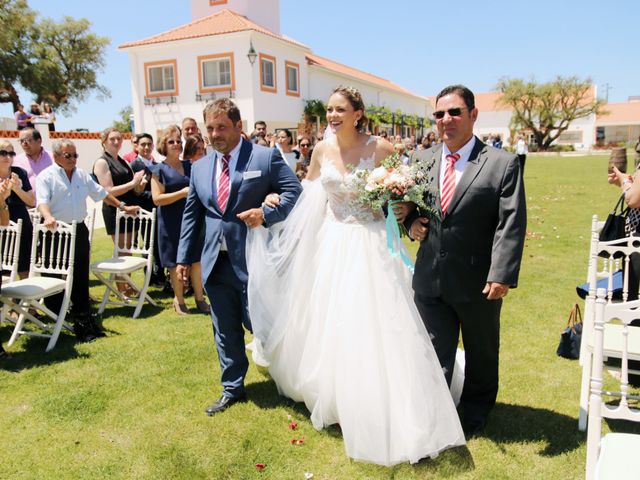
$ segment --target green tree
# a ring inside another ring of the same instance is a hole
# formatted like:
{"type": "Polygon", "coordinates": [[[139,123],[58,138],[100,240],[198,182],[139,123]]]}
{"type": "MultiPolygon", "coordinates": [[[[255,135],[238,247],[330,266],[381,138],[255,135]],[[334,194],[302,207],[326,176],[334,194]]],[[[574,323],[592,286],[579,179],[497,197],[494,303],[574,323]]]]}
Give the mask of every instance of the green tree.
{"type": "Polygon", "coordinates": [[[109,38],[98,36],[90,32],[90,22],[85,19],[78,20],[65,16],[59,23],[49,19],[38,21],[37,14],[30,9],[25,0],[0,0],[0,102],[12,102],[15,109],[20,100],[15,88],[19,85],[35,95],[37,103],[46,101],[62,112],[75,110],[74,103],[84,101],[90,94],[95,93],[104,98],[110,96],[109,90],[97,82],[97,73],[104,68],[105,50],[109,43],[109,38]]]}
{"type": "Polygon", "coordinates": [[[591,79],[581,80],[574,76],[566,78],[559,76],[554,80],[544,83],[538,83],[533,80],[527,81],[520,79],[501,79],[496,87],[502,94],[499,103],[512,109],[511,127],[519,129],[526,128],[532,132],[540,149],[547,150],[550,146],[570,125],[574,120],[586,117],[592,114],[604,114],[604,101],[596,99],[593,94],[591,79]]]}
{"type": "Polygon", "coordinates": [[[133,112],[132,106],[127,106],[122,109],[119,113],[120,118],[116,120],[112,123],[112,127],[117,129],[121,132],[132,132],[131,127],[130,116],[133,112]]]}

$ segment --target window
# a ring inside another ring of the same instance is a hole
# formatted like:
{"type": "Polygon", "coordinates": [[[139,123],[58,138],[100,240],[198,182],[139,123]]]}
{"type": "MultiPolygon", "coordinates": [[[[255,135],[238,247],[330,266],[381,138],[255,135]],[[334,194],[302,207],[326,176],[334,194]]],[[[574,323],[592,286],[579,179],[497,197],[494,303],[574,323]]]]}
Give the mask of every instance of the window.
{"type": "Polygon", "coordinates": [[[235,90],[234,65],[234,59],[232,51],[227,53],[219,54],[198,57],[199,71],[199,87],[201,93],[235,90]]]}
{"type": "Polygon", "coordinates": [[[263,91],[275,93],[277,92],[276,74],[276,61],[275,57],[263,54],[259,54],[260,64],[261,90],[263,91]]]}
{"type": "Polygon", "coordinates": [[[293,62],[285,61],[286,79],[286,94],[292,96],[300,96],[299,81],[299,65],[293,62]]]}
{"type": "Polygon", "coordinates": [[[144,64],[146,85],[146,97],[163,96],[171,96],[178,95],[177,65],[176,60],[166,60],[168,61],[149,62],[144,64]]]}

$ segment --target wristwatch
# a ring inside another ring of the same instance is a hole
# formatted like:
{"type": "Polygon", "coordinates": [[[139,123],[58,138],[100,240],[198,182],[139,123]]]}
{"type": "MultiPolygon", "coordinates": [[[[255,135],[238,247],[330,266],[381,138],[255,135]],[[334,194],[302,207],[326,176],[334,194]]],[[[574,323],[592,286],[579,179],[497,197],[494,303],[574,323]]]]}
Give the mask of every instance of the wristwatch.
{"type": "Polygon", "coordinates": [[[124,211],[125,207],[126,207],[126,203],[122,201],[121,201],[118,206],[117,208],[122,211],[124,211]]]}

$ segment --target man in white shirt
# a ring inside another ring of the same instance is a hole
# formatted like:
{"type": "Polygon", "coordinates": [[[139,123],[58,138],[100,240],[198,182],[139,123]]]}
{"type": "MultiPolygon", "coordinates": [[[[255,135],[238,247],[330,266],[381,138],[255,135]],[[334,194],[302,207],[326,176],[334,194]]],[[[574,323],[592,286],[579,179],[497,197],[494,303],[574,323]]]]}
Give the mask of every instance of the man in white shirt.
{"type": "MultiPolygon", "coordinates": [[[[132,214],[137,213],[139,207],[126,205],[108,192],[91,178],[88,173],[76,167],[78,155],[74,143],[68,139],[61,139],[53,143],[53,153],[54,163],[39,174],[36,180],[37,186],[37,208],[42,217],[45,227],[54,229],[58,220],[67,223],[76,221],[77,225],[75,244],[74,269],[71,296],[72,306],[71,313],[74,320],[74,332],[81,341],[90,341],[104,334],[91,314],[89,291],[89,270],[90,256],[89,233],[84,221],[87,214],[86,200],[89,195],[94,201],[103,200],[108,204],[132,214]]],[[[48,298],[46,302],[48,308],[54,311],[59,311],[62,304],[62,293],[48,298]]]]}

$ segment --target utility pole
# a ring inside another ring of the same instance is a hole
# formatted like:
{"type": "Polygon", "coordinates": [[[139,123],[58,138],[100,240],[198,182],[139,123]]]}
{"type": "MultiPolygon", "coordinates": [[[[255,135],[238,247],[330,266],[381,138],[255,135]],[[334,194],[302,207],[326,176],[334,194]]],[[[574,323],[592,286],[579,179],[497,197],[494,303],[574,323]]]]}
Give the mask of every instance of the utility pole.
{"type": "Polygon", "coordinates": [[[613,89],[608,82],[603,85],[605,94],[605,100],[608,104],[609,92],[609,91],[613,89]]]}

